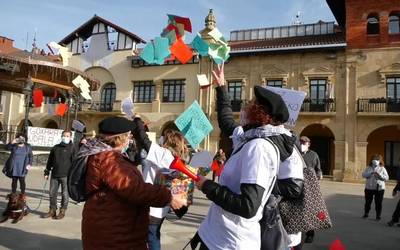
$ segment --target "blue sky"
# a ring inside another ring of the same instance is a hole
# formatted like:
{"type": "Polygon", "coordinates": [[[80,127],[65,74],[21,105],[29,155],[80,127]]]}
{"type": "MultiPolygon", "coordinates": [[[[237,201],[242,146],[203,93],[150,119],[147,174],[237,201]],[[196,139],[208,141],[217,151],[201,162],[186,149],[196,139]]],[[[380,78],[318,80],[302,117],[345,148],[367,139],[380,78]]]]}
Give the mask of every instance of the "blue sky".
{"type": "Polygon", "coordinates": [[[319,20],[330,21],[335,20],[325,0],[156,0],[139,1],[131,0],[62,0],[16,0],[8,1],[2,0],[0,11],[0,36],[5,36],[14,39],[16,47],[25,49],[27,32],[29,33],[28,48],[30,50],[35,29],[37,34],[37,44],[42,48],[50,41],[59,41],[95,14],[107,19],[147,40],[159,35],[167,22],[166,13],[190,17],[195,33],[204,27],[204,18],[208,13],[208,9],[212,8],[217,18],[217,26],[229,39],[229,31],[241,29],[267,27],[288,25],[292,23],[295,15],[299,10],[302,14],[303,23],[313,23],[319,20]]]}

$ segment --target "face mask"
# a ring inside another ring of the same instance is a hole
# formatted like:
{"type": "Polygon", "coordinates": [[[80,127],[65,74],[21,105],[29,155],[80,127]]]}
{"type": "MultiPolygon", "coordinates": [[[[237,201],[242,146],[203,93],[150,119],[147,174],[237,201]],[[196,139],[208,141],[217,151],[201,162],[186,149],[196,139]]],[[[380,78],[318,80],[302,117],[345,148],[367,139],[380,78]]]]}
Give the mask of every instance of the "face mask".
{"type": "Polygon", "coordinates": [[[304,144],[301,144],[301,150],[303,153],[307,151],[308,150],[308,146],[304,144]]]}
{"type": "Polygon", "coordinates": [[[246,111],[242,109],[240,112],[240,125],[243,126],[247,125],[248,123],[246,111]]]}
{"type": "Polygon", "coordinates": [[[69,144],[71,140],[70,138],[66,137],[62,137],[62,142],[66,144],[69,144]]]}
{"type": "Polygon", "coordinates": [[[130,144],[131,143],[127,143],[121,150],[121,153],[124,154],[128,151],[130,144]]]}
{"type": "Polygon", "coordinates": [[[373,167],[374,166],[378,166],[380,162],[379,160],[372,160],[373,167]]]}
{"type": "Polygon", "coordinates": [[[23,137],[19,137],[18,140],[18,144],[24,144],[25,142],[25,138],[23,137]]]}

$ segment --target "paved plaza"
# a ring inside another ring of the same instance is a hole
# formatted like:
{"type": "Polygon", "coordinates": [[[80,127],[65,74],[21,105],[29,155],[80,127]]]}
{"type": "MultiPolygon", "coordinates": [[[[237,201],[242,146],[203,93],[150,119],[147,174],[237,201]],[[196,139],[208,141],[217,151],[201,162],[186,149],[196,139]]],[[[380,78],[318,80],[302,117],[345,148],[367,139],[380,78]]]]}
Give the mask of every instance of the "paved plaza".
{"type": "MultiPolygon", "coordinates": [[[[348,250],[372,250],[397,249],[400,244],[400,227],[391,228],[386,225],[396,204],[398,198],[390,197],[393,185],[388,185],[383,204],[382,221],[377,222],[373,212],[370,219],[361,219],[363,207],[363,185],[326,181],[322,181],[322,188],[334,225],[332,229],[317,233],[313,244],[303,246],[305,250],[329,249],[329,244],[336,239],[340,239],[348,250]]],[[[10,221],[0,224],[0,249],[49,249],[66,250],[81,249],[81,232],[80,228],[82,205],[77,205],[71,202],[65,219],[59,221],[48,219],[41,219],[40,215],[47,211],[49,203],[47,193],[39,210],[30,214],[17,224],[11,224],[10,221]]],[[[187,215],[179,221],[172,214],[162,226],[162,241],[163,249],[170,250],[181,250],[193,235],[207,212],[210,202],[198,191],[195,196],[195,204],[191,206],[187,215]]],[[[27,182],[28,205],[32,208],[37,207],[43,185],[42,170],[36,169],[28,173],[27,182]]],[[[4,210],[6,203],[5,196],[10,190],[10,180],[1,175],[0,180],[0,211],[4,210]]]]}

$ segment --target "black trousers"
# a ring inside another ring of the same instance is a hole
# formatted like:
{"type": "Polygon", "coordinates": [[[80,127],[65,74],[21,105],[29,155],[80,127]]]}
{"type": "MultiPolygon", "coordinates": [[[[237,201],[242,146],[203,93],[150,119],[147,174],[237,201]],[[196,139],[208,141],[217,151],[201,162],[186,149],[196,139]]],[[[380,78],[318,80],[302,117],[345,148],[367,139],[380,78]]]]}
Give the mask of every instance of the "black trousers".
{"type": "Polygon", "coordinates": [[[377,218],[381,216],[382,208],[382,203],[384,194],[384,190],[371,190],[365,189],[365,215],[368,215],[369,212],[371,208],[372,199],[375,203],[376,216],[377,218]]]}
{"type": "Polygon", "coordinates": [[[209,249],[204,243],[201,239],[198,233],[196,232],[195,236],[194,236],[190,242],[191,248],[193,250],[197,248],[195,247],[197,247],[199,243],[200,245],[200,246],[199,250],[209,250],[209,249]]]}
{"type": "Polygon", "coordinates": [[[396,208],[392,216],[392,222],[398,223],[400,218],[400,198],[397,204],[396,208]]]}
{"type": "Polygon", "coordinates": [[[20,189],[22,194],[26,193],[25,192],[26,187],[25,178],[26,177],[12,177],[12,183],[11,187],[12,189],[12,193],[16,193],[17,189],[17,184],[19,180],[20,185],[20,189]]]}

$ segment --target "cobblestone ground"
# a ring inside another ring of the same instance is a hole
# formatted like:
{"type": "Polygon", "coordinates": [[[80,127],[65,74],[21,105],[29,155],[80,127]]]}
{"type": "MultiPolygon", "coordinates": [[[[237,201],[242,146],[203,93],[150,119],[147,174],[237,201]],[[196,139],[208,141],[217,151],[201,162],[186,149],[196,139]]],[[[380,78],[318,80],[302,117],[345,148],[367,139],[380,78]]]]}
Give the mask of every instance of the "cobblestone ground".
{"type": "MultiPolygon", "coordinates": [[[[371,219],[361,219],[363,207],[363,184],[340,183],[327,181],[322,181],[322,189],[334,224],[333,228],[325,231],[317,232],[314,243],[303,245],[305,250],[329,249],[330,243],[339,238],[349,250],[365,250],[400,249],[400,227],[391,228],[386,225],[396,204],[398,197],[394,198],[390,197],[393,186],[388,185],[383,204],[382,220],[378,222],[374,220],[374,212],[371,213],[371,219]]],[[[30,214],[17,224],[11,224],[10,221],[0,224],[0,249],[49,249],[66,250],[81,249],[80,233],[81,212],[84,205],[77,205],[71,202],[65,219],[58,221],[47,219],[41,219],[40,215],[47,211],[49,202],[47,191],[39,210],[30,214]]],[[[182,220],[177,220],[171,214],[162,226],[162,244],[164,250],[181,250],[193,235],[207,212],[210,202],[198,191],[195,195],[195,204],[191,206],[189,212],[182,220]]],[[[27,178],[27,187],[28,203],[31,208],[37,207],[43,187],[42,171],[37,169],[30,172],[27,178]]],[[[10,180],[1,174],[0,181],[0,211],[4,210],[6,204],[5,197],[10,189],[10,180]]]]}

